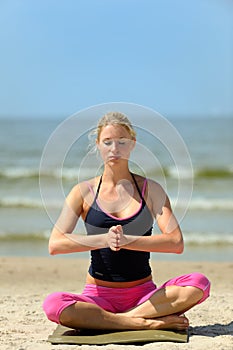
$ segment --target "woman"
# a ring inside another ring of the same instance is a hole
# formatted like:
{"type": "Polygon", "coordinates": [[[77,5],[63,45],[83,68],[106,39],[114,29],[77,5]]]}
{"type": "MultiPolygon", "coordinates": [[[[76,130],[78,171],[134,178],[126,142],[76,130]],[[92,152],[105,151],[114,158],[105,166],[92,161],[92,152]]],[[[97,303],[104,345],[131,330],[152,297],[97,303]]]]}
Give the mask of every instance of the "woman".
{"type": "Polygon", "coordinates": [[[176,253],[180,254],[183,250],[183,240],[180,228],[173,214],[168,197],[159,184],[154,181],[130,172],[128,164],[130,154],[136,143],[136,134],[130,122],[126,116],[117,112],[112,112],[105,115],[99,122],[96,132],[96,144],[104,163],[104,169],[102,175],[76,185],[68,195],[62,212],[56,224],[53,229],[49,243],[50,255],[86,251],[91,251],[91,262],[82,294],[77,294],[57,292],[50,295],[46,298],[43,305],[45,312],[50,320],[72,328],[115,329],[171,329],[184,330],[188,328],[189,322],[183,313],[195,305],[204,301],[209,295],[210,284],[207,278],[198,272],[173,278],[158,288],[153,282],[149,262],[150,252],[176,253]],[[78,236],[72,234],[80,215],[84,221],[88,236],[78,236]],[[162,234],[152,236],[152,226],[155,219],[162,234]]]}

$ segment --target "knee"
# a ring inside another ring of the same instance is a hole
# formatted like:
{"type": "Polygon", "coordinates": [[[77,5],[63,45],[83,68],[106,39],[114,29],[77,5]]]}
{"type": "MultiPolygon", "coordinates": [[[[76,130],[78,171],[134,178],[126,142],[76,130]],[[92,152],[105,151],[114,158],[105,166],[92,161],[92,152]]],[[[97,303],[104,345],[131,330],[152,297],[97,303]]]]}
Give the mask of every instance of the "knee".
{"type": "Polygon", "coordinates": [[[206,299],[208,298],[210,291],[210,282],[207,277],[204,274],[197,272],[191,274],[192,277],[192,281],[191,286],[196,288],[192,291],[195,295],[197,300],[196,300],[198,304],[202,302],[206,299]]]}
{"type": "Polygon", "coordinates": [[[75,307],[74,304],[73,304],[64,308],[59,315],[59,323],[64,326],[71,327],[71,329],[74,321],[75,315],[73,312],[75,311],[75,307]]]}
{"type": "Polygon", "coordinates": [[[210,285],[210,281],[208,279],[204,274],[197,272],[196,272],[192,274],[195,279],[198,283],[199,284],[203,286],[204,287],[206,287],[210,285]]]}
{"type": "Polygon", "coordinates": [[[203,291],[195,286],[189,285],[179,286],[181,285],[175,285],[167,287],[167,295],[174,298],[173,303],[177,305],[187,305],[191,304],[192,305],[198,303],[198,302],[203,296],[203,291]],[[169,289],[170,294],[168,294],[168,287],[169,289]]]}
{"type": "Polygon", "coordinates": [[[211,284],[208,278],[204,275],[200,273],[196,273],[197,282],[196,287],[200,288],[201,289],[203,293],[202,298],[197,302],[199,303],[203,302],[205,300],[209,297],[210,293],[210,290],[211,284]]]}
{"type": "Polygon", "coordinates": [[[63,293],[61,292],[56,292],[51,294],[46,297],[43,303],[43,309],[48,319],[53,322],[60,323],[59,320],[60,309],[61,303],[63,299],[63,293]]]}

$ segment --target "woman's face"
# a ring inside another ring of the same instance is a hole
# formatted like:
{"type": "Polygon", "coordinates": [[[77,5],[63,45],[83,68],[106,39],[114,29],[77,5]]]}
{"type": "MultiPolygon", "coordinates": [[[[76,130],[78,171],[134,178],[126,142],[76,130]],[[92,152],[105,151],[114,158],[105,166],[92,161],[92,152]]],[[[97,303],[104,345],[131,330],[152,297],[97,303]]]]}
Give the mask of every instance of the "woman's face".
{"type": "Polygon", "coordinates": [[[134,148],[135,142],[126,128],[120,125],[108,125],[103,127],[100,134],[99,139],[97,142],[97,146],[104,162],[105,163],[117,164],[121,162],[129,159],[130,153],[133,148],[134,148]]]}

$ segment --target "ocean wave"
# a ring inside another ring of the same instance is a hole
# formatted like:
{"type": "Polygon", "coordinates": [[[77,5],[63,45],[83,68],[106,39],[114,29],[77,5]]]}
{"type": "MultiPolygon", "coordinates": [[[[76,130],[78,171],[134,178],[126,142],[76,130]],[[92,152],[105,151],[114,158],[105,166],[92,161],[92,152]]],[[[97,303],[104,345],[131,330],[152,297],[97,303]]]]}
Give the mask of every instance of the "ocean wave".
{"type": "Polygon", "coordinates": [[[232,167],[228,167],[230,168],[216,168],[210,169],[212,168],[206,168],[200,169],[195,172],[195,177],[198,178],[209,178],[207,179],[216,178],[222,178],[220,179],[227,178],[233,178],[233,174],[232,167]]]}
{"type": "MultiPolygon", "coordinates": [[[[30,168],[19,167],[15,168],[10,168],[0,169],[0,179],[18,180],[29,179],[34,179],[39,180],[39,178],[51,180],[55,179],[72,180],[78,180],[79,174],[79,169],[75,168],[64,168],[61,170],[48,170],[46,171],[44,170],[40,172],[38,168],[30,168]]],[[[86,169],[82,169],[82,173],[84,173],[86,178],[95,176],[95,173],[92,168],[84,168],[86,169]]]]}
{"type": "MultiPolygon", "coordinates": [[[[28,178],[37,179],[41,178],[50,179],[61,179],[69,181],[76,180],[80,177],[80,173],[83,177],[87,178],[95,176],[97,172],[96,169],[86,167],[81,169],[77,168],[71,168],[65,167],[62,169],[47,170],[39,171],[39,168],[21,167],[7,167],[0,170],[0,179],[7,179],[11,180],[20,179],[30,179],[28,178]]],[[[193,170],[189,168],[181,167],[172,166],[170,167],[165,167],[161,169],[150,169],[149,172],[152,176],[157,176],[162,175],[168,178],[181,179],[189,179],[193,177],[197,179],[222,179],[233,178],[233,166],[218,168],[211,168],[205,167],[193,170]]]]}
{"type": "MultiPolygon", "coordinates": [[[[210,247],[214,246],[219,247],[226,247],[233,246],[233,234],[216,233],[196,232],[189,233],[185,232],[184,235],[185,246],[192,247],[210,247]]],[[[0,232],[0,242],[4,243],[5,242],[10,242],[39,241],[48,241],[52,230],[45,230],[40,232],[33,232],[27,233],[23,232],[13,233],[0,232]]]]}
{"type": "Polygon", "coordinates": [[[198,179],[220,179],[233,178],[233,166],[224,167],[218,168],[219,167],[213,168],[209,167],[197,168],[192,170],[185,167],[179,167],[179,170],[176,166],[172,166],[164,169],[164,172],[167,177],[170,177],[176,179],[189,179],[193,177],[193,178],[198,179]]]}
{"type": "Polygon", "coordinates": [[[46,231],[36,232],[32,232],[28,233],[22,232],[14,233],[4,232],[0,232],[0,242],[9,241],[13,241],[11,242],[18,241],[44,241],[49,239],[51,232],[50,230],[44,230],[46,231]]]}
{"type": "Polygon", "coordinates": [[[217,247],[224,246],[232,246],[233,244],[233,234],[216,233],[196,232],[197,233],[191,232],[193,233],[184,233],[184,237],[185,245],[190,246],[219,246],[217,247]]]}
{"type": "MultiPolygon", "coordinates": [[[[40,209],[44,208],[44,205],[42,199],[38,198],[39,199],[34,199],[27,197],[6,197],[0,199],[0,207],[5,208],[17,208],[36,209],[40,209]]],[[[51,208],[61,208],[62,203],[57,202],[59,201],[53,200],[48,201],[50,202],[46,202],[46,205],[51,208]]]]}
{"type": "Polygon", "coordinates": [[[190,179],[195,176],[195,173],[192,168],[181,167],[177,168],[176,166],[172,166],[164,168],[164,173],[166,177],[170,177],[176,179],[190,179]]]}
{"type": "Polygon", "coordinates": [[[171,203],[173,208],[175,207],[179,209],[187,208],[189,210],[204,210],[208,211],[217,210],[232,211],[233,209],[233,200],[231,199],[223,198],[225,199],[213,198],[192,198],[190,202],[188,206],[187,207],[187,202],[182,202],[182,200],[181,200],[177,203],[173,200],[171,198],[171,203]]]}
{"type": "Polygon", "coordinates": [[[1,169],[0,172],[0,178],[13,179],[34,178],[38,178],[39,175],[38,168],[34,168],[18,167],[8,167],[4,169],[1,169]]]}

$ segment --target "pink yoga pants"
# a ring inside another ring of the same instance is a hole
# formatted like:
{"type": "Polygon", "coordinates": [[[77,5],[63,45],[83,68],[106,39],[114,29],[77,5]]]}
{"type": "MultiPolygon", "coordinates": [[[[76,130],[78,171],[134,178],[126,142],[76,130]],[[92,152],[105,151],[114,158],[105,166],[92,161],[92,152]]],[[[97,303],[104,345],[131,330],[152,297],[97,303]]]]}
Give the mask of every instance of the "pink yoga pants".
{"type": "Polygon", "coordinates": [[[116,313],[124,312],[143,303],[151,297],[158,290],[172,285],[181,286],[193,286],[203,290],[203,296],[198,304],[204,301],[209,296],[210,286],[209,280],[203,275],[199,273],[191,273],[174,278],[168,281],[158,288],[156,286],[153,281],[149,281],[143,284],[134,287],[126,288],[112,288],[99,286],[92,284],[87,284],[81,294],[77,294],[62,292],[56,292],[48,295],[43,304],[43,308],[49,320],[58,323],[62,311],[69,306],[79,301],[95,304],[104,309],[111,312],[116,313]]]}

